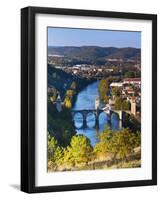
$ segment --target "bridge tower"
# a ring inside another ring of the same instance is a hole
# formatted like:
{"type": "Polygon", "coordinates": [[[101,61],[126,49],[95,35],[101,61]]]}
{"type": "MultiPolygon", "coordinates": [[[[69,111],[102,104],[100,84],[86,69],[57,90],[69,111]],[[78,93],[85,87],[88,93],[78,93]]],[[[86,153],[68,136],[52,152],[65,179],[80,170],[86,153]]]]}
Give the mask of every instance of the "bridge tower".
{"type": "Polygon", "coordinates": [[[99,108],[99,96],[96,96],[95,103],[95,110],[98,110],[99,108]]]}
{"type": "Polygon", "coordinates": [[[119,129],[122,129],[122,125],[123,115],[122,117],[123,114],[121,109],[118,114],[119,114],[119,129]]]}
{"type": "Polygon", "coordinates": [[[98,127],[99,127],[99,102],[100,104],[99,100],[99,96],[96,96],[95,103],[95,108],[96,112],[95,117],[96,115],[95,122],[95,126],[98,127]]]}

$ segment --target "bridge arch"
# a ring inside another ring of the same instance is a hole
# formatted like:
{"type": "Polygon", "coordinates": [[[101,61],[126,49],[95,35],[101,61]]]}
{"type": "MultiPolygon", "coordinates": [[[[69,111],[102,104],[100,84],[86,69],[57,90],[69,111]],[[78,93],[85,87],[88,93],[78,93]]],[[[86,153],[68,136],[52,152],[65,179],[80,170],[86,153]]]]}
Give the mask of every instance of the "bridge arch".
{"type": "Polygon", "coordinates": [[[79,129],[83,127],[83,116],[81,112],[75,112],[74,114],[73,112],[74,126],[79,129]]]}
{"type": "Polygon", "coordinates": [[[86,123],[87,127],[92,128],[95,126],[96,121],[96,117],[95,113],[91,112],[89,112],[88,114],[87,112],[86,119],[86,123]]]}
{"type": "MultiPolygon", "coordinates": [[[[89,116],[94,116],[92,117],[93,122],[95,121],[95,124],[98,128],[99,124],[99,121],[101,120],[99,120],[102,115],[104,115],[104,118],[106,118],[106,122],[111,126],[111,119],[114,117],[118,119],[119,123],[119,127],[122,128],[122,111],[116,110],[117,111],[113,110],[108,111],[108,112],[102,109],[97,110],[93,109],[89,110],[73,110],[72,112],[73,120],[77,115],[78,117],[78,121],[77,119],[78,123],[74,125],[76,126],[76,128],[79,126],[83,127],[87,127],[88,125],[88,121],[87,123],[89,116]],[[95,120],[94,119],[95,116],[95,120]]],[[[94,122],[93,125],[94,127],[94,122]]]]}

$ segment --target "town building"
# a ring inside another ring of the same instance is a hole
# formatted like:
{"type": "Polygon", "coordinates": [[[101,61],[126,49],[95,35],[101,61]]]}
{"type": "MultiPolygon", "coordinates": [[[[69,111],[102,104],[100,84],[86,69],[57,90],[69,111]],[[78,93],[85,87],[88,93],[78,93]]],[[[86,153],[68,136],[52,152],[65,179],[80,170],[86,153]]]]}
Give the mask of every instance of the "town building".
{"type": "Polygon", "coordinates": [[[124,84],[129,84],[136,85],[140,86],[141,84],[141,78],[125,78],[123,81],[124,84]]]}
{"type": "Polygon", "coordinates": [[[112,82],[110,85],[110,87],[123,87],[123,84],[125,83],[121,82],[112,82]]]}

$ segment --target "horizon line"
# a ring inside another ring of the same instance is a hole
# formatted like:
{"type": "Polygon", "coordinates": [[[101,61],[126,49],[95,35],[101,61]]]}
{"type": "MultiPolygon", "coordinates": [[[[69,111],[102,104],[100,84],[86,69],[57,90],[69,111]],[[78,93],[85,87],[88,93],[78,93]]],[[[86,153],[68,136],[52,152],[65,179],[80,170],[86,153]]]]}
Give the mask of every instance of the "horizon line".
{"type": "Polygon", "coordinates": [[[127,46],[123,47],[111,46],[106,46],[92,45],[82,45],[78,46],[80,45],[76,46],[70,45],[64,45],[66,46],[62,45],[58,46],[59,45],[48,45],[48,47],[56,47],[54,48],[61,47],[94,47],[107,48],[120,48],[118,49],[126,48],[130,48],[141,49],[141,46],[140,48],[138,47],[127,46]]]}

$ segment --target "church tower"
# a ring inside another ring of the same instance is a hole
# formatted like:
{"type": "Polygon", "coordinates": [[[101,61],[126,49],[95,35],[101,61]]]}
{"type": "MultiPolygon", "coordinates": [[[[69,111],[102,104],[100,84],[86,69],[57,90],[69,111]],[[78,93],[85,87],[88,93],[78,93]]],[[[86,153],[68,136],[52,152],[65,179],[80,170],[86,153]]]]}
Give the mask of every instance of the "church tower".
{"type": "Polygon", "coordinates": [[[59,94],[56,101],[56,108],[58,111],[59,112],[63,111],[62,110],[62,103],[61,99],[60,94],[59,94]]]}

